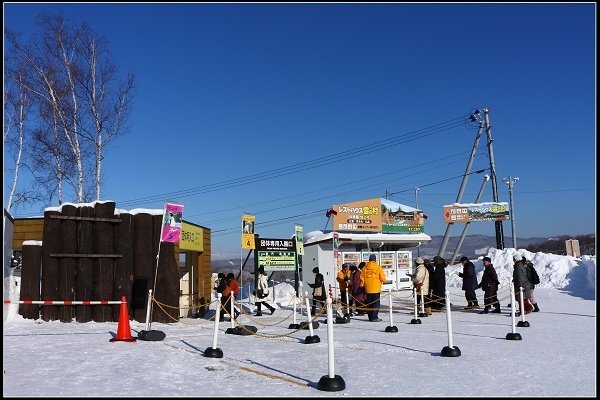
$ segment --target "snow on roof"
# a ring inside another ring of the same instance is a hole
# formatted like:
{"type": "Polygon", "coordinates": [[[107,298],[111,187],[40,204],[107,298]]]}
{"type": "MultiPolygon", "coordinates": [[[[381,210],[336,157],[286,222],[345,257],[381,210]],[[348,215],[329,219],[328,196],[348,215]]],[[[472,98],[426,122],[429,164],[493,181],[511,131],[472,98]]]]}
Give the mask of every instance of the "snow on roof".
{"type": "MultiPolygon", "coordinates": [[[[420,243],[432,241],[429,235],[422,233],[409,234],[385,233],[353,233],[337,232],[341,241],[360,243],[375,242],[382,242],[388,244],[411,244],[416,246],[420,243]]],[[[305,234],[304,246],[332,240],[333,236],[333,232],[312,231],[305,234]]]]}

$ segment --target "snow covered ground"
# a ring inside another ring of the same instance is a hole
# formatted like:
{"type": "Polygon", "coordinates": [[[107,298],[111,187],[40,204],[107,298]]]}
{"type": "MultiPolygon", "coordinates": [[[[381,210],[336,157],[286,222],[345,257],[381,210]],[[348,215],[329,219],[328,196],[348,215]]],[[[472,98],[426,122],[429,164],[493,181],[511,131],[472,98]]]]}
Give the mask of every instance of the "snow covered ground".
{"type": "MultiPolygon", "coordinates": [[[[524,316],[531,326],[514,328],[523,340],[506,340],[507,334],[512,332],[512,319],[508,308],[513,249],[491,251],[490,255],[502,283],[499,292],[503,313],[482,315],[475,310],[464,311],[464,293],[460,288],[462,280],[454,273],[461,265],[447,267],[447,282],[452,304],[452,343],[462,354],[458,357],[443,357],[440,351],[449,344],[446,315],[443,311],[420,319],[422,324],[410,324],[413,317],[410,293],[405,291],[393,292],[393,326],[398,327],[398,333],[384,332],[390,324],[387,293],[382,295],[381,322],[368,322],[366,316],[354,317],[347,324],[332,324],[334,362],[330,363],[326,317],[318,317],[320,325],[313,333],[321,339],[319,343],[305,344],[309,331],[288,329],[294,318],[291,308],[292,286],[284,282],[275,287],[277,309],[272,317],[268,311],[261,317],[243,316],[236,322],[258,328],[255,335],[237,335],[224,333],[231,325],[228,317],[219,324],[216,347],[222,350],[223,358],[204,357],[204,351],[213,346],[214,322],[205,318],[185,319],[173,324],[152,323],[152,329],[166,333],[164,341],[109,342],[117,332],[117,323],[68,323],[25,320],[16,313],[17,305],[5,305],[3,340],[4,397],[93,396],[128,397],[144,396],[195,397],[367,396],[426,397],[563,396],[596,397],[596,348],[595,257],[577,258],[519,251],[533,261],[542,281],[534,293],[541,311],[524,316]],[[318,381],[329,374],[329,365],[345,382],[345,389],[332,392],[319,389],[318,381]]],[[[10,300],[18,300],[18,278],[11,278],[10,300]]],[[[132,336],[147,328],[145,324],[130,321],[132,336]]],[[[474,261],[480,279],[483,267],[480,259],[474,261]]],[[[307,318],[297,312],[297,324],[307,318]]],[[[214,306],[206,317],[214,316],[214,306]]]]}

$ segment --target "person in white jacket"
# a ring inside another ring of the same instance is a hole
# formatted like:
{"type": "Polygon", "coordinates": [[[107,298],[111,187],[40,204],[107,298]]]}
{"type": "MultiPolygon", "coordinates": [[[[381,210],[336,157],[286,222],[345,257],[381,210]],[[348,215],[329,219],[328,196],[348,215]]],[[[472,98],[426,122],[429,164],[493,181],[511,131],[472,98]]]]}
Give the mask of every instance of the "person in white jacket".
{"type": "MultiPolygon", "coordinates": [[[[417,289],[417,304],[421,304],[421,294],[423,294],[423,298],[426,303],[429,301],[429,272],[425,266],[423,258],[419,257],[415,258],[416,269],[415,273],[411,275],[414,288],[417,289]]],[[[427,314],[431,314],[431,309],[428,305],[424,304],[424,309],[427,314]]]]}
{"type": "Polygon", "coordinates": [[[261,307],[263,303],[271,312],[272,315],[276,309],[265,301],[269,293],[267,275],[264,270],[264,267],[260,266],[258,269],[258,280],[255,300],[256,306],[256,312],[255,316],[262,316],[261,307]]]}

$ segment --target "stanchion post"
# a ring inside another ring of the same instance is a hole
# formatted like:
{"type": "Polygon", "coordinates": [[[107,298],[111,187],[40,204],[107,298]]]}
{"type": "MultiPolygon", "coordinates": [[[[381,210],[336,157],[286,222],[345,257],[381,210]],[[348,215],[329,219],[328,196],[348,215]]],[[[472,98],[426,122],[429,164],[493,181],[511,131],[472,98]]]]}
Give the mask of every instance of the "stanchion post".
{"type": "Polygon", "coordinates": [[[148,296],[147,308],[146,319],[146,330],[149,331],[151,330],[151,323],[150,319],[152,300],[152,289],[149,289],[148,296]]]}
{"type": "Polygon", "coordinates": [[[451,312],[449,294],[448,289],[445,292],[446,301],[445,299],[446,307],[446,314],[448,337],[448,346],[444,347],[441,352],[441,356],[452,357],[457,357],[461,355],[460,348],[453,346],[452,333],[451,312]]]}
{"type": "Polygon", "coordinates": [[[349,307],[350,300],[349,302],[350,298],[349,299],[350,294],[347,286],[346,289],[346,306],[348,318],[350,315],[350,305],[349,307]]]}
{"type": "Polygon", "coordinates": [[[397,327],[393,325],[393,312],[392,314],[393,308],[392,301],[391,288],[388,288],[389,309],[389,316],[390,324],[387,328],[386,326],[385,332],[398,332],[398,328],[397,327]]]}
{"type": "Polygon", "coordinates": [[[318,389],[326,391],[340,391],[345,389],[345,381],[341,376],[335,375],[334,366],[334,349],[333,326],[333,321],[332,300],[330,296],[328,296],[326,301],[327,305],[327,325],[328,347],[328,375],[322,376],[318,384],[318,389]]]}
{"type": "Polygon", "coordinates": [[[305,298],[307,310],[307,315],[308,319],[307,323],[309,328],[310,335],[305,338],[305,344],[319,343],[321,341],[320,340],[319,336],[314,335],[312,321],[312,316],[310,310],[309,300],[308,296],[308,292],[305,292],[305,298]]]}
{"type": "Polygon", "coordinates": [[[417,295],[416,288],[413,288],[414,309],[414,318],[411,320],[411,324],[421,324],[421,320],[417,318],[417,295]]]}
{"type": "Polygon", "coordinates": [[[235,325],[234,318],[234,295],[230,295],[230,313],[231,329],[234,329],[235,325]]]}
{"type": "Polygon", "coordinates": [[[212,347],[207,348],[204,352],[203,355],[206,357],[219,358],[223,358],[223,353],[221,349],[217,348],[217,343],[219,324],[220,317],[221,297],[221,293],[217,293],[217,307],[215,317],[213,337],[212,347]]]}
{"type": "Polygon", "coordinates": [[[525,321],[525,311],[524,304],[523,287],[520,287],[520,297],[521,317],[521,321],[517,322],[517,326],[522,327],[529,327],[530,325],[528,321],[525,321]]]}
{"type": "Polygon", "coordinates": [[[515,300],[516,302],[515,296],[514,285],[511,284],[511,329],[512,331],[506,335],[506,340],[522,340],[522,338],[520,334],[516,332],[515,325],[515,300]]]}

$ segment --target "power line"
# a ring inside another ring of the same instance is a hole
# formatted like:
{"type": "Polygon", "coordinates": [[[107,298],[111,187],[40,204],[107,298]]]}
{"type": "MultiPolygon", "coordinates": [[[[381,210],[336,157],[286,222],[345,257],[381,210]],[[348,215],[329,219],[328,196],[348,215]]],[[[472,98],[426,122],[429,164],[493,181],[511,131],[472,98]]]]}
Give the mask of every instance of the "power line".
{"type": "Polygon", "coordinates": [[[462,116],[448,121],[424,128],[391,138],[382,140],[343,151],[287,166],[227,180],[193,188],[153,195],[118,202],[122,206],[126,206],[132,204],[138,204],[144,201],[155,201],[162,200],[166,198],[181,198],[230,188],[275,178],[312,169],[346,160],[348,159],[348,153],[355,152],[359,152],[363,155],[403,144],[452,129],[465,124],[466,116],[462,116]]]}

